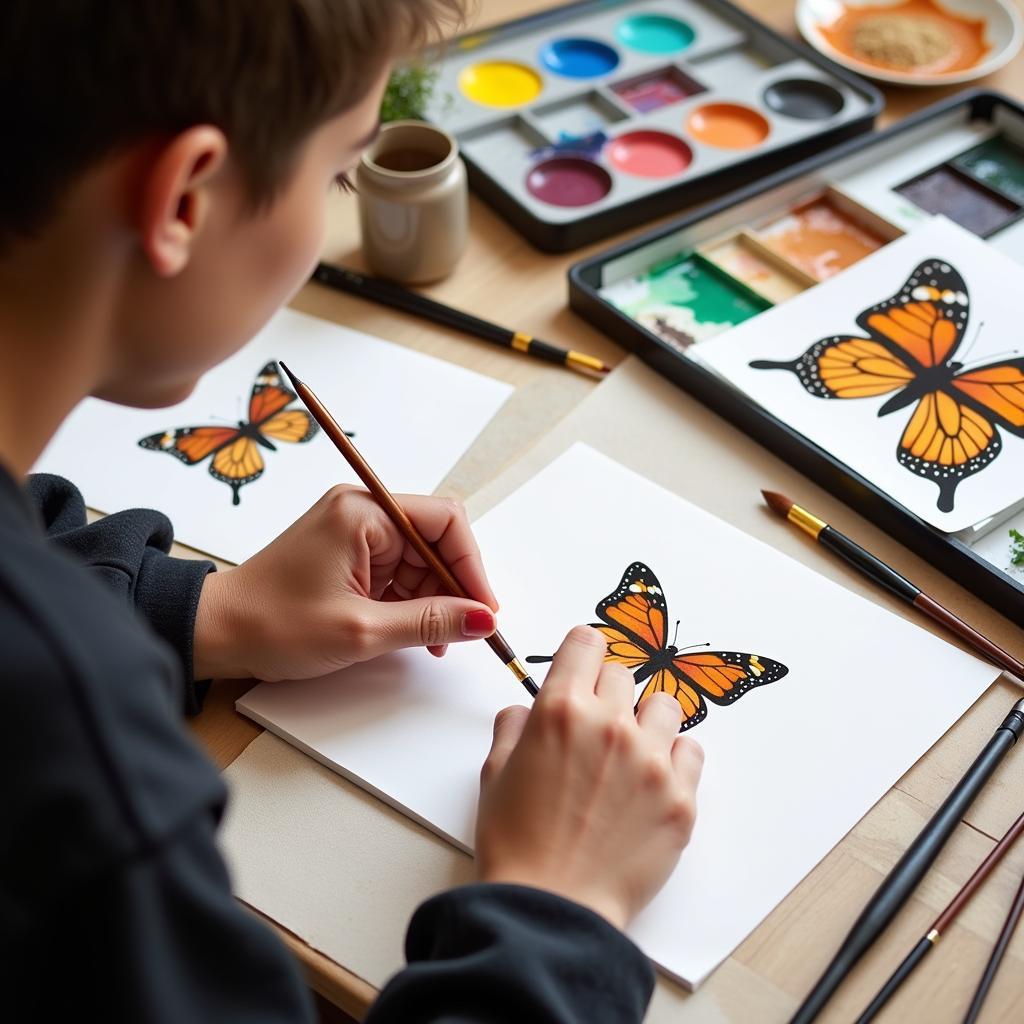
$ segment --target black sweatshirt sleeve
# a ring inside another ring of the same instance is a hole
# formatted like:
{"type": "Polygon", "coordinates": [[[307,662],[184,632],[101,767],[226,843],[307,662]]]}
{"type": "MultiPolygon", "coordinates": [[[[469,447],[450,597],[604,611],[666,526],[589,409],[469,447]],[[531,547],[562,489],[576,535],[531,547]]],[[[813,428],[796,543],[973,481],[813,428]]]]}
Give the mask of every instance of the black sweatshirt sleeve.
{"type": "MultiPolygon", "coordinates": [[[[214,845],[214,824],[211,815],[201,815],[159,847],[110,874],[104,883],[91,886],[74,904],[63,904],[49,934],[51,943],[59,936],[68,944],[65,956],[79,960],[74,990],[57,994],[48,985],[34,986],[47,1009],[46,1019],[65,1017],[56,1011],[66,998],[67,1020],[81,1015],[81,1007],[102,1008],[103,1020],[172,1024],[309,1024],[316,1019],[306,990],[290,954],[268,927],[232,897],[225,867],[214,845]],[[82,927],[84,934],[68,934],[68,921],[82,927]]],[[[16,1019],[39,1019],[28,1006],[28,1015],[16,1019]]]]}
{"type": "Polygon", "coordinates": [[[27,493],[40,514],[49,539],[84,564],[112,590],[135,607],[159,637],[168,642],[178,655],[185,683],[184,711],[191,716],[199,712],[210,682],[193,682],[193,648],[195,617],[205,576],[215,568],[211,561],[173,558],[168,554],[173,540],[173,529],[166,515],[151,509],[134,509],[109,515],[91,524],[87,523],[84,500],[74,484],[58,476],[39,474],[29,477],[27,493]]]}
{"type": "Polygon", "coordinates": [[[642,1020],[653,989],[654,977],[650,963],[630,940],[594,912],[552,894],[521,886],[481,884],[463,887],[434,897],[418,909],[411,922],[405,943],[408,966],[389,981],[363,1024],[583,1024],[631,1024],[642,1020]]]}

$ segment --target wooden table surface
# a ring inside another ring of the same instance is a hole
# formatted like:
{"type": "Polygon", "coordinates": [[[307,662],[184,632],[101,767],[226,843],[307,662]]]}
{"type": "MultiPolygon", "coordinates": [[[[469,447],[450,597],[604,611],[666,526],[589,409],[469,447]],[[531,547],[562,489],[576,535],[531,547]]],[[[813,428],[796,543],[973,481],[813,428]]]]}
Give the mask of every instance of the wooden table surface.
{"type": "MultiPolygon", "coordinates": [[[[439,490],[465,498],[509,465],[590,392],[594,385],[576,374],[315,286],[306,286],[293,303],[295,308],[385,337],[511,383],[519,390],[500,415],[517,417],[524,427],[488,444],[486,434],[439,490]]],[[[621,348],[567,310],[566,272],[573,263],[620,240],[614,237],[568,254],[551,255],[537,251],[473,196],[469,247],[455,274],[427,291],[441,300],[562,345],[588,352],[616,365],[625,355],[621,348]]],[[[822,913],[851,922],[863,897],[856,878],[832,871],[827,892],[805,892],[805,883],[753,933],[741,949],[752,976],[788,973],[810,983],[830,956],[843,928],[829,926],[815,963],[786,963],[793,951],[772,953],[776,938],[805,900],[821,900],[822,913]]],[[[262,730],[234,711],[234,701],[253,681],[215,683],[202,714],[192,728],[221,769],[229,765],[262,730]]],[[[922,821],[922,807],[940,800],[956,777],[933,777],[928,768],[937,746],[890,792],[892,819],[878,842],[889,849],[892,862],[922,821]]],[[[375,994],[371,986],[283,929],[277,929],[302,963],[311,987],[346,1011],[360,1016],[375,994]]],[[[1024,805],[1024,767],[1017,758],[1012,784],[996,786],[981,799],[992,811],[967,822],[977,834],[976,861],[1024,805]]],[[[1024,941],[1020,935],[987,1004],[985,1021],[1024,1021],[1024,941]]],[[[996,685],[955,731],[940,743],[962,742],[967,752],[979,749],[1001,709],[1013,701],[1014,689],[1004,681],[996,685]]],[[[358,266],[358,231],[352,199],[339,195],[332,203],[325,257],[358,266]]],[[[997,891],[977,900],[971,911],[972,966],[994,939],[1009,901],[1009,876],[997,891]]],[[[954,87],[919,89],[889,87],[879,128],[957,91],[954,87]]],[[[483,27],[557,5],[550,0],[480,0],[475,25],[483,27]]],[[[784,35],[795,36],[792,0],[738,0],[742,5],[784,35]]],[[[977,977],[976,968],[957,972],[957,960],[952,960],[940,985],[955,1007],[964,1006],[977,977]]],[[[1009,66],[977,84],[1024,98],[1024,56],[1018,56],[1009,66]]],[[[1017,870],[1024,868],[1024,850],[1008,858],[1017,870]]],[[[851,833],[840,846],[864,841],[851,833]]],[[[970,858],[961,865],[965,879],[972,866],[970,858]]],[[[901,954],[888,949],[893,965],[901,954]]]]}

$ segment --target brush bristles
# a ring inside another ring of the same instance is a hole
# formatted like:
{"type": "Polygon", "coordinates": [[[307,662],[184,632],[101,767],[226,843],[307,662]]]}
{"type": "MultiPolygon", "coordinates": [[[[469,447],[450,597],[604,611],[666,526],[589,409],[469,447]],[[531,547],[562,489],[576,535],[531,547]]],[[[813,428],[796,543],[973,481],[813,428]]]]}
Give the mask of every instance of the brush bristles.
{"type": "Polygon", "coordinates": [[[793,501],[785,496],[777,492],[762,490],[761,492],[767,505],[776,513],[782,517],[786,517],[793,506],[793,501]]]}

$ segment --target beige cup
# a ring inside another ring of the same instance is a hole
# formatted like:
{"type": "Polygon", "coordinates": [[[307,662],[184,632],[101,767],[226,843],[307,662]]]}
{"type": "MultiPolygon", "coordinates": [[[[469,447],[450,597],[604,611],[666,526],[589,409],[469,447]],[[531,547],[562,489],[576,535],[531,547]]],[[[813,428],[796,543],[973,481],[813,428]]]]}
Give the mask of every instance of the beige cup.
{"type": "Polygon", "coordinates": [[[441,128],[418,121],[397,121],[383,125],[379,135],[363,155],[356,172],[356,181],[364,257],[372,272],[401,282],[418,283],[439,279],[452,271],[465,248],[468,222],[468,204],[466,174],[455,139],[441,128]]]}

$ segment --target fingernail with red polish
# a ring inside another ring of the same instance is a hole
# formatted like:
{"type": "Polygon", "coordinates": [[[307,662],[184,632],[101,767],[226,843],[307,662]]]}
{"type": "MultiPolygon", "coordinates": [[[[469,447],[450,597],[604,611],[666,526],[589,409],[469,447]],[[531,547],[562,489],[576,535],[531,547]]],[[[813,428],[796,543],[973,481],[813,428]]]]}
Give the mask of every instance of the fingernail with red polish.
{"type": "Polygon", "coordinates": [[[489,610],[479,609],[464,613],[462,624],[462,632],[465,637],[481,638],[489,636],[494,632],[495,626],[494,616],[489,610]]]}

